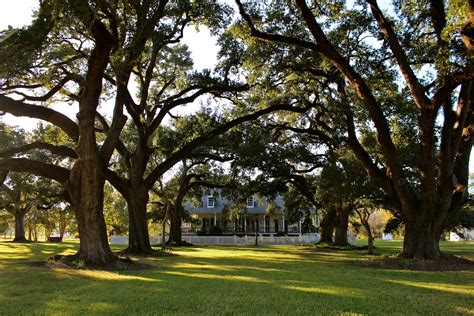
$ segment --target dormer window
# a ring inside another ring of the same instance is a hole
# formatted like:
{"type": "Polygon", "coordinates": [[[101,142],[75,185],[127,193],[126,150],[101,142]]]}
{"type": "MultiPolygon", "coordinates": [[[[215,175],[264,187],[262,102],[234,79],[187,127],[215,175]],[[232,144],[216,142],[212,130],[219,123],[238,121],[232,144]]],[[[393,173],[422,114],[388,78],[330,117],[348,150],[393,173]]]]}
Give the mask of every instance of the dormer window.
{"type": "Polygon", "coordinates": [[[214,196],[208,196],[207,199],[207,207],[209,208],[213,208],[215,207],[215,203],[216,201],[214,196]]]}
{"type": "Polygon", "coordinates": [[[247,199],[247,206],[248,208],[252,208],[255,207],[255,203],[254,198],[253,196],[249,197],[247,199]]]}

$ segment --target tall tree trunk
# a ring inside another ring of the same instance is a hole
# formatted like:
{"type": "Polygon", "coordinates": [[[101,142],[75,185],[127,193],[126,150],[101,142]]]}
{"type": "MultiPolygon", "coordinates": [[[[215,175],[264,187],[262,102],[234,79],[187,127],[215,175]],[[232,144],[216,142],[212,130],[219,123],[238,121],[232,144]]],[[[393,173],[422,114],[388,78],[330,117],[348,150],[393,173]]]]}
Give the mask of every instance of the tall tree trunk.
{"type": "Polygon", "coordinates": [[[405,224],[405,231],[403,249],[401,256],[406,258],[423,259],[435,259],[439,258],[441,254],[439,246],[439,240],[440,236],[434,231],[432,223],[428,223],[424,220],[420,220],[416,221],[407,221],[405,224]]]}
{"type": "Polygon", "coordinates": [[[143,255],[149,254],[153,251],[150,242],[146,209],[148,202],[148,191],[143,188],[130,188],[126,198],[129,216],[129,244],[125,252],[130,254],[143,255]]]}
{"type": "Polygon", "coordinates": [[[28,240],[31,241],[32,241],[32,224],[30,221],[28,224],[28,240]]]}
{"type": "Polygon", "coordinates": [[[67,227],[67,215],[65,214],[61,214],[60,217],[59,224],[59,228],[60,242],[62,242],[64,237],[65,232],[67,227]]]}
{"type": "Polygon", "coordinates": [[[368,221],[365,221],[362,223],[367,233],[368,239],[368,253],[369,255],[373,255],[374,253],[374,240],[370,225],[368,221]]]}
{"type": "Polygon", "coordinates": [[[181,227],[182,225],[182,205],[175,205],[175,207],[171,209],[170,216],[170,231],[169,235],[168,244],[172,243],[175,244],[179,245],[183,244],[182,237],[181,227]]]}
{"type": "Polygon", "coordinates": [[[349,213],[344,210],[341,210],[337,212],[336,217],[337,218],[335,228],[335,234],[334,245],[337,246],[345,246],[349,245],[347,232],[348,228],[349,218],[349,213]]]}
{"type": "Polygon", "coordinates": [[[320,223],[321,232],[321,236],[320,243],[324,243],[331,244],[333,243],[333,232],[334,230],[335,212],[328,211],[324,216],[320,223]]]}
{"type": "Polygon", "coordinates": [[[36,242],[38,241],[38,236],[36,223],[34,223],[32,228],[33,230],[33,241],[36,242]]]}
{"type": "Polygon", "coordinates": [[[86,265],[98,266],[107,265],[117,260],[117,258],[112,252],[109,245],[107,235],[105,221],[103,215],[103,191],[104,179],[100,172],[96,169],[89,170],[83,167],[81,169],[81,179],[87,180],[79,182],[79,186],[69,185],[69,195],[73,195],[75,198],[70,200],[75,212],[78,227],[80,246],[78,251],[73,257],[74,260],[84,261],[86,265]],[[93,171],[86,177],[89,172],[85,171],[93,171]]]}
{"type": "Polygon", "coordinates": [[[162,223],[162,232],[161,245],[161,249],[164,250],[165,250],[166,246],[165,240],[166,230],[166,223],[169,217],[170,205],[168,204],[166,204],[164,210],[164,217],[162,223]]]}
{"type": "Polygon", "coordinates": [[[15,238],[14,236],[13,242],[27,242],[27,240],[25,236],[25,232],[24,219],[26,214],[27,213],[19,211],[14,212],[15,220],[15,238]]]}
{"type": "Polygon", "coordinates": [[[112,252],[108,242],[105,221],[103,215],[103,196],[105,180],[104,170],[105,166],[97,145],[95,133],[95,117],[102,89],[102,79],[109,60],[109,56],[113,46],[113,41],[105,26],[98,20],[94,20],[89,27],[96,41],[88,61],[87,75],[79,103],[78,127],[80,135],[77,148],[78,158],[70,174],[70,179],[67,185],[67,190],[76,214],[80,241],[80,247],[73,259],[83,261],[87,265],[98,266],[111,264],[118,259],[112,252]]]}
{"type": "MultiPolygon", "coordinates": [[[[181,229],[184,212],[183,202],[187,192],[189,188],[189,183],[194,176],[188,176],[188,166],[183,161],[183,174],[180,181],[180,186],[176,196],[174,207],[170,211],[170,233],[168,243],[173,243],[179,245],[183,245],[182,237],[182,233],[181,229]]],[[[217,226],[217,222],[213,224],[217,226]]]]}

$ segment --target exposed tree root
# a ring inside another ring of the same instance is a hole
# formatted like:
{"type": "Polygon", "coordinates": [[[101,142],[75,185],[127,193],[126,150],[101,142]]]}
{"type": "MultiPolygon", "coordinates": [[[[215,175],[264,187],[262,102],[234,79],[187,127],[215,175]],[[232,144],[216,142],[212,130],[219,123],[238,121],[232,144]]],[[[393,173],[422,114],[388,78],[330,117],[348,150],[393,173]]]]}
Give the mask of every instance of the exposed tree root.
{"type": "Polygon", "coordinates": [[[139,250],[127,248],[125,250],[118,252],[116,252],[117,255],[122,256],[127,256],[148,257],[158,257],[173,256],[177,255],[171,253],[170,250],[166,250],[144,249],[139,250]]]}
{"type": "Polygon", "coordinates": [[[432,260],[409,259],[398,256],[385,257],[387,258],[374,259],[364,263],[364,265],[372,268],[391,269],[426,271],[451,271],[474,270],[474,259],[452,256],[443,256],[437,259],[432,260]]]}

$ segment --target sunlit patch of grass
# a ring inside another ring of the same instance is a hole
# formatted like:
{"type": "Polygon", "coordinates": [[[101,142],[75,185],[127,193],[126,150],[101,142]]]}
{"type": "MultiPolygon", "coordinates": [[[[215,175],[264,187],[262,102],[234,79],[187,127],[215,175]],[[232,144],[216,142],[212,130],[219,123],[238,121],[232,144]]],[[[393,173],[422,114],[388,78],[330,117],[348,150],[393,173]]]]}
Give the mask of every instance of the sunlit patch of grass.
{"type": "Polygon", "coordinates": [[[199,265],[201,264],[182,263],[179,263],[172,265],[171,268],[180,269],[189,269],[206,270],[227,271],[235,271],[235,267],[226,266],[222,265],[215,265],[205,264],[199,265]]]}
{"type": "Polygon", "coordinates": [[[455,307],[455,311],[457,314],[470,315],[474,315],[474,307],[470,308],[459,307],[455,307]]]}
{"type": "Polygon", "coordinates": [[[167,272],[161,272],[164,274],[189,277],[195,278],[199,278],[213,280],[222,280],[242,282],[266,283],[267,283],[267,281],[254,277],[241,276],[229,275],[221,275],[205,273],[186,272],[174,271],[171,271],[167,272]]]}
{"type": "MultiPolygon", "coordinates": [[[[97,302],[95,303],[87,304],[84,308],[83,312],[95,314],[101,314],[115,312],[117,311],[117,305],[112,304],[104,302],[97,302]]],[[[57,311],[62,309],[62,307],[66,302],[60,300],[58,301],[51,301],[47,303],[46,309],[48,310],[48,314],[53,314],[58,315],[57,311]]]]}
{"type": "Polygon", "coordinates": [[[337,296],[350,297],[356,297],[360,298],[364,296],[363,295],[354,293],[353,291],[348,291],[347,288],[339,287],[331,287],[327,288],[317,287],[311,287],[293,286],[289,285],[287,286],[283,286],[283,288],[298,291],[313,293],[325,294],[337,296]]]}
{"type": "MultiPolygon", "coordinates": [[[[193,248],[197,251],[185,252],[185,255],[189,257],[213,259],[224,258],[228,259],[233,258],[245,258],[251,260],[260,260],[268,262],[273,260],[280,261],[289,261],[293,262],[300,261],[304,261],[305,257],[300,254],[293,253],[288,249],[294,249],[294,247],[284,246],[275,246],[269,248],[274,250],[274,252],[270,251],[264,251],[258,247],[254,248],[250,247],[246,248],[238,247],[240,248],[226,247],[215,247],[193,248]]],[[[183,254],[179,250],[175,250],[177,254],[183,254]]]]}
{"type": "Polygon", "coordinates": [[[264,268],[252,266],[238,266],[220,265],[198,264],[183,263],[179,263],[171,266],[171,268],[178,269],[191,269],[204,270],[227,271],[248,270],[252,270],[264,272],[281,272],[284,270],[278,269],[264,268]]]}
{"type": "Polygon", "coordinates": [[[396,283],[409,286],[422,288],[434,290],[451,293],[458,294],[462,294],[472,296],[474,297],[474,289],[473,285],[455,285],[446,283],[442,283],[436,282],[438,283],[417,282],[404,280],[393,280],[386,280],[392,283],[396,283]]]}
{"type": "Polygon", "coordinates": [[[156,282],[160,282],[161,280],[139,276],[121,274],[113,272],[96,270],[83,270],[61,269],[53,269],[57,272],[63,275],[67,275],[70,277],[78,276],[80,277],[84,277],[92,279],[99,281],[135,281],[156,282]]]}

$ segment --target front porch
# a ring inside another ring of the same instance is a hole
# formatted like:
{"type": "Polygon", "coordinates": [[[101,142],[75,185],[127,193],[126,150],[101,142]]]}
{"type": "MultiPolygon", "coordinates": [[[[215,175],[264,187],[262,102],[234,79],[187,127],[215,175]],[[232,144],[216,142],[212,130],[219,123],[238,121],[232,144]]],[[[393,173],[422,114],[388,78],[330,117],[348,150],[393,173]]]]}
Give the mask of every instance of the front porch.
{"type": "MultiPolygon", "coordinates": [[[[242,215],[239,219],[231,220],[223,217],[221,213],[209,213],[193,214],[193,217],[199,221],[199,224],[183,223],[182,230],[183,235],[234,235],[241,236],[258,234],[262,236],[281,236],[285,235],[292,236],[301,236],[306,233],[318,233],[318,228],[309,229],[303,229],[302,220],[295,223],[289,223],[285,218],[284,214],[279,214],[275,216],[269,216],[262,214],[252,214],[242,215]]],[[[319,226],[315,215],[312,220],[314,227],[319,226]]]]}

